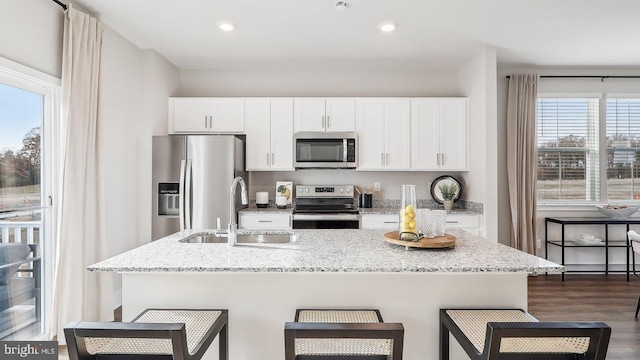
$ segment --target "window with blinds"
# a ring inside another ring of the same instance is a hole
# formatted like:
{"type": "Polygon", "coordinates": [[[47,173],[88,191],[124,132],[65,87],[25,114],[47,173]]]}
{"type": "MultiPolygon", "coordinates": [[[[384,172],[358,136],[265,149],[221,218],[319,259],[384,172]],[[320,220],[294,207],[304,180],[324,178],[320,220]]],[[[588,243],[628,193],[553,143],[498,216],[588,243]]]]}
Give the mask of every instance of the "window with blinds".
{"type": "Polygon", "coordinates": [[[640,200],[640,99],[615,99],[608,98],[606,102],[606,129],[607,175],[607,200],[640,200]]]}
{"type": "Polygon", "coordinates": [[[537,102],[537,137],[538,157],[537,180],[537,197],[539,201],[598,201],[599,194],[598,128],[599,100],[588,98],[541,98],[537,102]]]}

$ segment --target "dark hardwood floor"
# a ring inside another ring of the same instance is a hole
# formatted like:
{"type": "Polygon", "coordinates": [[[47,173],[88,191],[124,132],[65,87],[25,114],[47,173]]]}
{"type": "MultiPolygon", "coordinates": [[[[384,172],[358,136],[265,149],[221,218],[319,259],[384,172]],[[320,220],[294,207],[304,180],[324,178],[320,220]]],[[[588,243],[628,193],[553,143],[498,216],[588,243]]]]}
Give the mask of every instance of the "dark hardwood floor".
{"type": "Polygon", "coordinates": [[[543,275],[529,278],[529,312],[541,321],[603,321],[612,327],[612,335],[606,360],[623,360],[640,359],[640,319],[635,319],[634,315],[640,292],[640,279],[631,276],[631,282],[626,282],[625,275],[597,275],[567,274],[563,283],[559,275],[543,275]]]}

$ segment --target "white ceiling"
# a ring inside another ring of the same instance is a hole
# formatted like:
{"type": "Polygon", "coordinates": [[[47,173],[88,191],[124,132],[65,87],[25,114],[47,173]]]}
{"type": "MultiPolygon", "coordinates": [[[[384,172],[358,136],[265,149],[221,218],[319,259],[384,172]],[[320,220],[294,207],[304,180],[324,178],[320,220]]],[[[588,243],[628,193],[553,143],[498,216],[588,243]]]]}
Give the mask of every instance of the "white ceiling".
{"type": "Polygon", "coordinates": [[[499,63],[552,66],[640,66],[640,1],[636,0],[347,0],[349,7],[344,11],[336,11],[335,0],[75,0],[140,48],[152,48],[181,69],[278,69],[353,68],[363,69],[398,68],[454,68],[484,45],[491,45],[497,48],[499,63]],[[393,33],[383,33],[376,28],[382,21],[395,21],[399,26],[393,33]],[[219,22],[227,20],[236,25],[236,30],[227,34],[218,28],[219,22]]]}

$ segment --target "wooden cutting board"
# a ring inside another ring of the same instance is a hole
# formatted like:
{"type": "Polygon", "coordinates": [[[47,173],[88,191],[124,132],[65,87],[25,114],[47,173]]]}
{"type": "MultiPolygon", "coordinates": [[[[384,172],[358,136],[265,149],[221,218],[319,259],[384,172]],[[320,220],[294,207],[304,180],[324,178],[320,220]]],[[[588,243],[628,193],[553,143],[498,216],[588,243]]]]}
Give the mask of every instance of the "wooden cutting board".
{"type": "Polygon", "coordinates": [[[405,246],[406,251],[412,248],[455,248],[455,243],[456,237],[447,233],[443,236],[431,238],[423,238],[418,241],[409,241],[401,240],[400,241],[398,231],[390,232],[385,234],[385,241],[395,244],[405,246]]]}

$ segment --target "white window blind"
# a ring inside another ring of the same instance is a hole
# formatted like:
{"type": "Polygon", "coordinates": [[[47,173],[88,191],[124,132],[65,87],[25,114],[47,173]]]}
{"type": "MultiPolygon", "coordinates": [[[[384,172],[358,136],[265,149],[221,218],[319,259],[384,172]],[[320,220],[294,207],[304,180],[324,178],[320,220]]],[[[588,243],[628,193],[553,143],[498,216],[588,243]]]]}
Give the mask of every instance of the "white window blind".
{"type": "Polygon", "coordinates": [[[607,200],[640,200],[640,159],[639,155],[640,147],[640,99],[606,99],[606,140],[607,162],[607,200]]]}
{"type": "Polygon", "coordinates": [[[598,144],[598,123],[599,103],[598,99],[584,98],[549,98],[539,97],[537,107],[537,136],[538,154],[537,195],[539,201],[571,200],[576,201],[596,201],[599,196],[598,144]]]}

